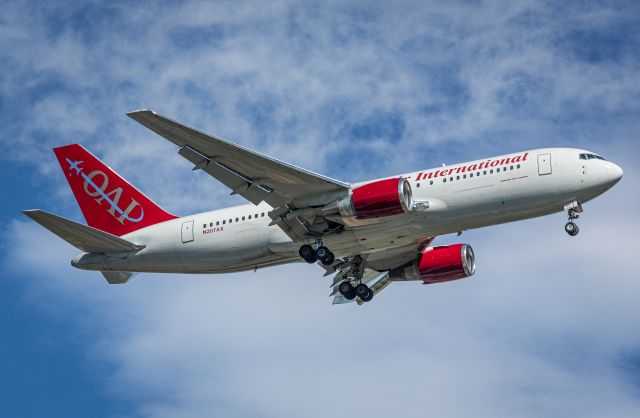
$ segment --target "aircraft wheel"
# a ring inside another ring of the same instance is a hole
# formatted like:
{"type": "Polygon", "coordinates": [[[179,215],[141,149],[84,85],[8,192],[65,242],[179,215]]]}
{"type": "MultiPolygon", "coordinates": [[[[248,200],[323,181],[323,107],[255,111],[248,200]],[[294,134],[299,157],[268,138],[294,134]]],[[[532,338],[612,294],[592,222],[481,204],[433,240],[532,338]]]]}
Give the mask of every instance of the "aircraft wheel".
{"type": "Polygon", "coordinates": [[[305,244],[300,247],[299,252],[300,257],[304,259],[307,263],[314,263],[317,259],[318,258],[316,252],[310,245],[305,244]]]}
{"type": "Polygon", "coordinates": [[[569,221],[565,226],[565,230],[570,236],[574,236],[578,234],[579,232],[579,230],[578,225],[573,222],[569,221]]]}
{"type": "Polygon", "coordinates": [[[367,296],[368,296],[371,291],[367,285],[363,283],[361,283],[356,286],[355,291],[356,295],[362,299],[363,299],[367,296]]]}
{"type": "Polygon", "coordinates": [[[374,293],[370,288],[369,291],[367,295],[363,297],[361,297],[361,300],[364,302],[368,302],[372,300],[374,296],[374,293]]]}
{"type": "Polygon", "coordinates": [[[339,293],[347,299],[349,300],[353,300],[356,296],[355,288],[348,282],[345,281],[340,284],[338,288],[339,293]]]}
{"type": "Polygon", "coordinates": [[[316,251],[318,258],[321,260],[326,257],[326,255],[330,252],[328,248],[323,246],[320,246],[316,251]]]}
{"type": "Polygon", "coordinates": [[[318,251],[318,256],[323,264],[326,265],[332,265],[335,260],[335,256],[331,251],[327,251],[324,255],[325,256],[320,256],[320,251],[318,251]]]}

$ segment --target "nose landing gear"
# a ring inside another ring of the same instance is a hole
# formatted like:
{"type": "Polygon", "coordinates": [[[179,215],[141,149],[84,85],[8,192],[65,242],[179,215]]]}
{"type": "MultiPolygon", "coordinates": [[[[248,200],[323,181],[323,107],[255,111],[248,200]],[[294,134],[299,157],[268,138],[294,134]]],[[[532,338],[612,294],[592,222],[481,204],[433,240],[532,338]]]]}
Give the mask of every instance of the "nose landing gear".
{"type": "Polygon", "coordinates": [[[579,214],[578,213],[582,212],[582,208],[578,203],[577,205],[568,209],[568,221],[565,225],[565,231],[571,236],[576,236],[579,232],[579,226],[573,221],[579,218],[579,214]]]}

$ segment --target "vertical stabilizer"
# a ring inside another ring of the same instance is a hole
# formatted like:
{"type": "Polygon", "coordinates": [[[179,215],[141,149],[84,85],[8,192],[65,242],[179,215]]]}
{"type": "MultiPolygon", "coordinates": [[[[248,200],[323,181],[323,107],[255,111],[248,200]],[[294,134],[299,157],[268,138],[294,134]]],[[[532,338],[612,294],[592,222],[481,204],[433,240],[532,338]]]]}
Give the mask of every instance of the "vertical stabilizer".
{"type": "Polygon", "coordinates": [[[93,227],[117,236],[121,236],[148,226],[176,218],[161,208],[79,144],[72,144],[53,149],[83,214],[89,226],[93,227]]]}

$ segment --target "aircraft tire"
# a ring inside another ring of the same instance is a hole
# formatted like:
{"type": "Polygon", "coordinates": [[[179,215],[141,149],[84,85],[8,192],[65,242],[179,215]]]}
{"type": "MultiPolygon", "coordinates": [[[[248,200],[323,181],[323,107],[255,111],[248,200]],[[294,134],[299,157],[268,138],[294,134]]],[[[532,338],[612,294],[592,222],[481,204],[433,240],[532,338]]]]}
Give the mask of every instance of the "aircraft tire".
{"type": "Polygon", "coordinates": [[[321,260],[326,257],[326,255],[330,252],[328,248],[323,246],[320,246],[316,251],[318,258],[321,260]]]}
{"type": "Polygon", "coordinates": [[[367,285],[363,283],[359,283],[355,288],[356,295],[362,299],[368,295],[371,291],[367,285]]]}
{"type": "Polygon", "coordinates": [[[347,299],[349,300],[353,300],[356,296],[355,288],[348,282],[345,281],[340,284],[338,288],[339,293],[347,299]]]}
{"type": "Polygon", "coordinates": [[[300,247],[299,252],[300,257],[302,258],[309,263],[314,263],[317,259],[317,255],[315,251],[310,245],[306,244],[300,247]]]}
{"type": "Polygon", "coordinates": [[[578,225],[573,222],[568,222],[565,226],[565,231],[571,236],[575,236],[579,233],[579,229],[578,225]]]}
{"type": "Polygon", "coordinates": [[[374,296],[374,293],[370,288],[369,291],[367,295],[363,297],[361,297],[361,300],[364,302],[368,302],[372,300],[374,296]]]}
{"type": "Polygon", "coordinates": [[[325,257],[320,257],[322,264],[327,265],[332,265],[335,260],[335,255],[330,251],[329,251],[323,256],[325,257]]]}

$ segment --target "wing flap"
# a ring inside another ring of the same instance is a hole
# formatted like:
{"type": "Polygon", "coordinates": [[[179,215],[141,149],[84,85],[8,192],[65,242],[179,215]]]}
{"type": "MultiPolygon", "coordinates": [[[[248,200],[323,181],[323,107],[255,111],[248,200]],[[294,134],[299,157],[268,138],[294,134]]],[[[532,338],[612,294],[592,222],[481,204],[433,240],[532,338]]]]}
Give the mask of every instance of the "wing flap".
{"type": "Polygon", "coordinates": [[[66,241],[75,247],[85,252],[106,253],[128,252],[141,250],[144,246],[138,245],[103,231],[68,219],[45,211],[36,209],[37,210],[27,210],[21,211],[26,215],[53,233],[66,241]]]}

